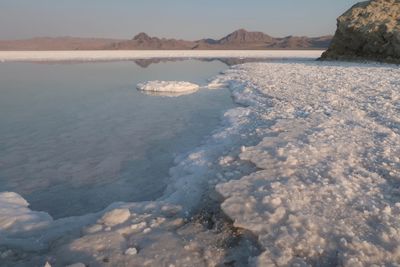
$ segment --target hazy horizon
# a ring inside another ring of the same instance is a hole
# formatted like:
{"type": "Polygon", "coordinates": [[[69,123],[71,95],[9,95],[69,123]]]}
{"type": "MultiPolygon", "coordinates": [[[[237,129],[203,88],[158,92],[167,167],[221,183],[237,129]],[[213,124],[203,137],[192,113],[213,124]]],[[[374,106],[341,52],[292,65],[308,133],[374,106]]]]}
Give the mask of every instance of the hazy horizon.
{"type": "Polygon", "coordinates": [[[125,0],[108,1],[104,0],[87,0],[83,2],[76,0],[64,1],[40,0],[36,1],[20,0],[3,0],[0,4],[0,39],[25,39],[35,37],[60,37],[64,36],[129,39],[141,31],[153,36],[192,40],[196,40],[204,38],[220,38],[233,31],[242,28],[251,31],[261,31],[275,37],[282,37],[291,35],[302,36],[320,36],[334,34],[336,27],[336,18],[359,0],[306,0],[301,2],[293,0],[271,1],[254,0],[245,2],[238,0],[202,1],[172,0],[167,2],[159,0],[149,0],[145,2],[140,2],[125,0]]]}

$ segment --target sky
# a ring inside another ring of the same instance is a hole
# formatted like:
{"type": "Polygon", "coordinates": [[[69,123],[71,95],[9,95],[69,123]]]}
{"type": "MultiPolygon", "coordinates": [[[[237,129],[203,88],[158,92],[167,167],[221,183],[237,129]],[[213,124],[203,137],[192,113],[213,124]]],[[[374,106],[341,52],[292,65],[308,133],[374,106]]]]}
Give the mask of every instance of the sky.
{"type": "Polygon", "coordinates": [[[178,38],[194,40],[206,37],[219,38],[237,29],[242,28],[253,31],[261,31],[276,37],[281,37],[292,35],[320,36],[334,33],[336,26],[336,18],[360,0],[195,0],[47,0],[0,0],[0,39],[21,39],[42,36],[51,36],[104,37],[129,39],[140,32],[145,32],[152,36],[178,38]]]}

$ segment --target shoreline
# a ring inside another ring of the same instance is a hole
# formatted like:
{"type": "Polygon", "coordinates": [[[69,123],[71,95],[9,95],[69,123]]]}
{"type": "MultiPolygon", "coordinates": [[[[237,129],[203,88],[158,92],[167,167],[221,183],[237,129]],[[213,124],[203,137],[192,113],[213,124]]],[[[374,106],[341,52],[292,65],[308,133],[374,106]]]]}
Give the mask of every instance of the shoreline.
{"type": "Polygon", "coordinates": [[[229,264],[232,260],[226,255],[233,255],[246,260],[248,264],[273,264],[277,262],[283,266],[293,263],[304,265],[339,263],[346,267],[357,261],[366,265],[377,263],[388,264],[396,259],[396,251],[391,249],[391,244],[397,244],[400,237],[392,232],[399,230],[400,199],[391,179],[399,175],[398,160],[400,133],[395,122],[399,119],[398,112],[399,69],[392,65],[304,61],[306,62],[252,63],[234,66],[215,78],[212,82],[226,85],[239,107],[226,111],[221,124],[200,147],[176,159],[177,164],[170,169],[171,185],[166,191],[165,196],[155,202],[139,203],[116,203],[98,215],[103,218],[81,229],[83,234],[71,237],[69,241],[45,254],[54,258],[55,264],[82,262],[86,264],[103,266],[102,262],[137,264],[150,261],[152,266],[159,266],[161,261],[153,256],[162,249],[164,259],[178,266],[185,266],[188,256],[191,266],[203,266],[222,261],[229,264]],[[104,225],[104,217],[115,209],[130,209],[130,222],[120,222],[108,230],[104,225]],[[252,233],[236,246],[228,246],[221,252],[220,240],[223,244],[237,231],[252,233]],[[97,240],[105,237],[113,240],[108,250],[96,252],[97,240]],[[133,244],[140,252],[133,258],[123,256],[123,251],[133,244]],[[219,222],[226,225],[226,232],[213,231],[219,222]],[[156,251],[150,249],[152,245],[145,242],[150,236],[158,246],[156,251]],[[253,246],[254,250],[243,251],[244,255],[237,254],[244,248],[253,246]],[[369,258],[364,257],[371,249],[375,251],[369,258]],[[384,247],[379,241],[382,234],[385,239],[384,247]],[[167,249],[173,243],[174,251],[167,249]],[[75,255],[74,262],[70,260],[71,255],[75,255]],[[179,220],[172,228],[170,224],[179,220]]]}
{"type": "Polygon", "coordinates": [[[120,60],[151,59],[158,58],[162,59],[167,58],[191,58],[195,59],[200,58],[250,58],[293,59],[314,59],[320,57],[324,50],[203,50],[199,51],[187,50],[123,50],[116,51],[110,50],[103,50],[101,51],[0,51],[0,62],[36,62],[41,61],[45,62],[58,61],[101,61],[120,60]]]}
{"type": "MultiPolygon", "coordinates": [[[[17,210],[23,210],[16,220],[22,218],[17,227],[30,229],[32,230],[6,234],[0,243],[0,256],[5,255],[4,259],[8,259],[8,254],[12,252],[21,266],[30,265],[31,257],[36,265],[36,259],[40,264],[44,263],[42,259],[59,252],[54,250],[52,243],[57,239],[78,240],[94,233],[91,226],[98,226],[103,217],[114,210],[129,209],[131,213],[143,218],[137,225],[147,222],[150,215],[153,221],[159,218],[172,222],[181,221],[173,230],[180,231],[184,229],[190,232],[200,231],[207,237],[199,242],[202,249],[215,250],[209,260],[224,263],[229,257],[229,261],[247,261],[248,256],[258,256],[261,252],[255,236],[247,230],[234,227],[232,222],[221,210],[222,199],[215,191],[214,187],[217,183],[234,179],[238,179],[243,176],[254,172],[254,166],[239,166],[244,170],[233,173],[229,166],[226,171],[228,176],[224,174],[223,169],[208,171],[209,165],[214,163],[218,166],[218,158],[228,153],[232,145],[236,150],[236,157],[240,151],[240,143],[230,137],[235,131],[237,136],[243,125],[234,125],[237,117],[248,115],[236,100],[232,100],[237,106],[221,114],[219,125],[209,135],[205,136],[202,144],[192,150],[177,156],[174,164],[170,169],[170,183],[160,198],[153,201],[111,203],[108,207],[101,211],[84,215],[54,219],[47,213],[29,209],[29,204],[19,195],[9,195],[12,203],[17,210]],[[191,155],[203,154],[199,160],[191,155]],[[220,145],[222,135],[224,140],[220,145]],[[216,176],[220,178],[212,180],[216,176]],[[150,207],[152,212],[148,213],[150,207]],[[212,243],[217,241],[218,245],[212,243]],[[203,162],[208,162],[205,166],[203,162]],[[225,133],[228,128],[229,132],[225,133]],[[232,133],[231,129],[235,129],[232,133]]],[[[233,98],[233,90],[227,85],[222,84],[221,88],[213,88],[208,90],[228,89],[233,98]]],[[[153,238],[159,238],[157,234],[147,232],[149,228],[139,229],[153,238]]],[[[101,234],[107,235],[111,231],[104,226],[101,234]]],[[[213,84],[221,74],[212,77],[209,84],[213,84]]],[[[64,265],[68,257],[61,256],[64,265]]],[[[60,263],[50,261],[52,266],[60,263]]],[[[0,207],[2,203],[3,195],[0,199],[0,207]]],[[[81,261],[87,263],[88,258],[81,261]]],[[[166,231],[164,228],[157,231],[166,231]]]]}

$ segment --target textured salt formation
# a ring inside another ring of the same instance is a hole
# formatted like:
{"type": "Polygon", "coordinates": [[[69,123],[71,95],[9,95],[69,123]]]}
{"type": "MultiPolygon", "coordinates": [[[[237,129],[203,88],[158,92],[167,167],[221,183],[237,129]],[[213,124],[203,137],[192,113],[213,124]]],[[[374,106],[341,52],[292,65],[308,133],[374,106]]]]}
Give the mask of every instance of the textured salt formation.
{"type": "Polygon", "coordinates": [[[137,85],[137,89],[141,91],[149,92],[164,93],[181,93],[194,92],[198,90],[200,88],[199,85],[188,82],[176,81],[148,81],[150,82],[141,83],[137,85]]]}
{"type": "MultiPolygon", "coordinates": [[[[43,246],[39,248],[23,248],[9,245],[0,247],[0,266],[43,266],[47,264],[51,266],[216,266],[222,263],[236,261],[241,258],[246,262],[249,255],[254,254],[257,250],[252,243],[245,240],[239,240],[230,229],[209,229],[200,222],[195,220],[191,222],[181,216],[181,207],[161,202],[148,203],[116,204],[101,216],[97,216],[97,222],[94,218],[90,223],[80,229],[79,233],[73,232],[65,233],[51,242],[51,249],[45,250],[43,246]],[[224,250],[230,245],[228,240],[235,240],[240,248],[230,253],[224,250]]],[[[35,241],[40,242],[40,236],[35,241]]],[[[25,239],[22,235],[19,239],[25,239]]]]}
{"type": "MultiPolygon", "coordinates": [[[[0,194],[0,248],[4,248],[10,247],[30,251],[39,251],[47,248],[50,242],[66,234],[72,235],[73,232],[77,232],[84,226],[92,221],[96,215],[89,214],[84,216],[67,218],[54,221],[50,215],[44,212],[33,211],[29,209],[29,203],[18,194],[11,192],[4,192],[0,194]]],[[[6,258],[14,254],[6,249],[4,251],[0,249],[0,258],[6,258]]]]}
{"type": "Polygon", "coordinates": [[[355,5],[341,16],[337,21],[337,30],[330,47],[322,56],[322,58],[329,59],[368,59],[400,63],[400,0],[373,0],[371,1],[365,1],[355,5]]]}
{"type": "Polygon", "coordinates": [[[301,64],[249,64],[236,67],[226,73],[225,79],[236,87],[242,87],[253,100],[247,102],[248,108],[262,114],[262,120],[270,121],[271,127],[258,130],[264,135],[264,139],[257,145],[245,149],[240,155],[240,159],[250,161],[258,167],[259,171],[238,180],[218,185],[217,190],[226,198],[221,208],[233,219],[235,226],[250,230],[257,235],[260,243],[265,250],[259,257],[253,259],[253,264],[259,266],[348,266],[397,266],[400,261],[400,156],[400,69],[395,66],[316,63],[301,64]]]}
{"type": "Polygon", "coordinates": [[[28,208],[29,204],[27,201],[17,194],[12,192],[4,192],[0,194],[0,236],[4,231],[9,235],[18,233],[19,234],[23,234],[26,232],[32,231],[52,221],[51,217],[47,213],[41,212],[36,212],[32,211],[28,208]],[[28,227],[29,224],[34,225],[34,227],[28,227]]]}

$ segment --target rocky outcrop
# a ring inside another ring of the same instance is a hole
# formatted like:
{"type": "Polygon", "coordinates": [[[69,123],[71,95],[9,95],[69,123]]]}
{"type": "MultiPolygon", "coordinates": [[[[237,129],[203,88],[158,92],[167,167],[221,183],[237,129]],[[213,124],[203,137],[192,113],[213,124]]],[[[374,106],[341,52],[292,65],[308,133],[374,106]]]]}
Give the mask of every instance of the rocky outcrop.
{"type": "Polygon", "coordinates": [[[333,59],[337,60],[346,59],[360,59],[373,60],[396,63],[400,63],[400,0],[372,0],[359,3],[355,5],[341,16],[337,19],[337,30],[330,46],[328,50],[322,55],[322,59],[333,59]]]}

